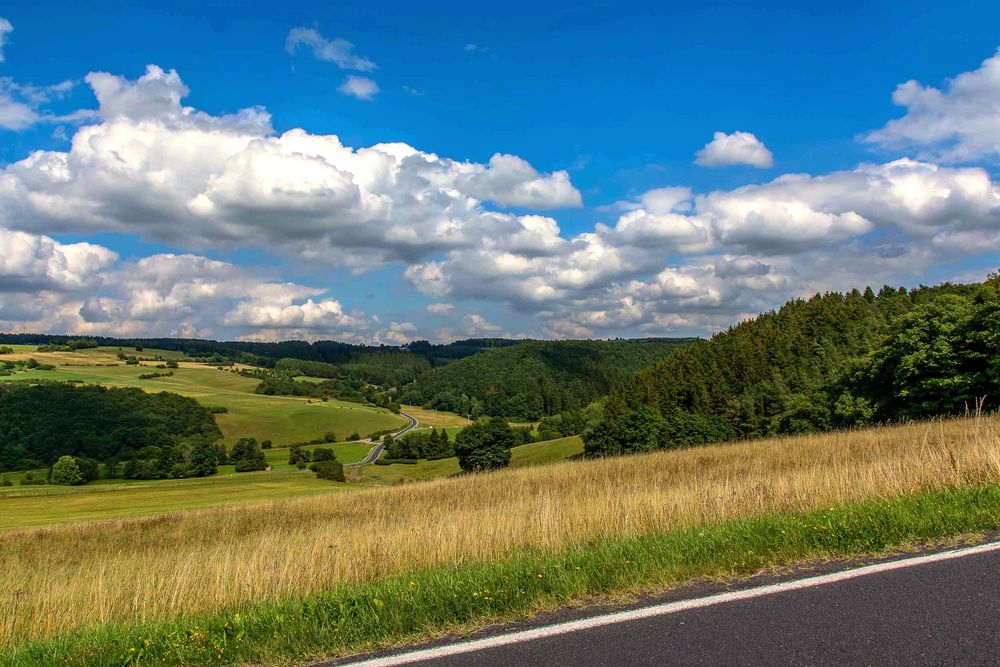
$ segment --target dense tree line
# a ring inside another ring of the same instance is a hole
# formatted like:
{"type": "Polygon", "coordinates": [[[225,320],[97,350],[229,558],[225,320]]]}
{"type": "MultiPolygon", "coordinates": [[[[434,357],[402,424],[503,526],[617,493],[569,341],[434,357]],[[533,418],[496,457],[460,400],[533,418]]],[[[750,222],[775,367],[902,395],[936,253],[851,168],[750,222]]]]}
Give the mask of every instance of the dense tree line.
{"type": "Polygon", "coordinates": [[[412,353],[406,350],[388,348],[384,350],[357,353],[348,361],[336,364],[327,362],[310,361],[286,358],[280,359],[275,363],[275,369],[293,374],[332,379],[355,379],[367,384],[395,387],[411,382],[424,372],[430,370],[431,365],[427,358],[412,353]]]}
{"type": "Polygon", "coordinates": [[[436,369],[404,388],[400,401],[476,417],[486,415],[528,421],[574,409],[579,409],[630,379],[635,372],[692,343],[694,339],[657,339],[652,340],[580,341],[527,341],[516,345],[490,350],[436,369]]]}
{"type": "Polygon", "coordinates": [[[445,428],[438,431],[433,428],[429,431],[413,431],[397,439],[387,436],[385,441],[386,449],[386,457],[391,460],[403,459],[408,460],[427,459],[432,460],[451,457],[455,455],[454,447],[445,428]]]}
{"type": "Polygon", "coordinates": [[[287,371],[255,369],[241,371],[243,375],[260,378],[261,382],[255,389],[256,393],[264,395],[280,395],[318,398],[322,400],[334,399],[359,403],[365,403],[386,408],[398,413],[401,407],[395,400],[395,388],[369,384],[361,380],[351,377],[344,379],[330,379],[317,382],[305,380],[297,380],[287,371]]]}
{"type": "Polygon", "coordinates": [[[655,447],[787,433],[815,432],[887,421],[961,413],[981,402],[984,409],[996,409],[1000,391],[1000,281],[995,275],[983,284],[964,285],[946,284],[914,289],[884,287],[876,294],[872,289],[817,295],[807,300],[791,300],[777,311],[762,314],[677,353],[644,370],[608,401],[602,421],[586,431],[585,442],[588,452],[597,454],[651,449],[651,442],[634,436],[636,429],[655,433],[655,447]],[[681,424],[684,437],[676,435],[681,424]]]}
{"type": "Polygon", "coordinates": [[[65,383],[46,382],[37,384],[17,383],[0,383],[0,470],[26,469],[51,465],[61,456],[66,455],[102,461],[122,460],[147,447],[168,448],[186,442],[219,440],[222,436],[211,413],[194,399],[167,392],[147,393],[135,388],[107,388],[93,385],[75,386],[65,383]]]}

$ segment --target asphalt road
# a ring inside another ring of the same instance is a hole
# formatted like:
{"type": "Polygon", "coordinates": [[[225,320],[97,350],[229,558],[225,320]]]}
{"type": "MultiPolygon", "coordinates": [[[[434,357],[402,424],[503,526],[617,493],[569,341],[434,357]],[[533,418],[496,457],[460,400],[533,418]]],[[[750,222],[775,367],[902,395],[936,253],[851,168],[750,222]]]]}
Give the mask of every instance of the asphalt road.
{"type": "MultiPolygon", "coordinates": [[[[431,667],[537,665],[577,667],[620,665],[1000,665],[1000,550],[994,549],[883,571],[876,571],[851,578],[807,584],[802,581],[776,584],[800,589],[761,592],[760,587],[727,595],[738,599],[699,606],[709,597],[669,603],[682,610],[452,655],[415,661],[405,653],[378,657],[366,664],[416,664],[431,667]]],[[[606,615],[573,621],[582,624],[611,617],[606,615]]],[[[536,627],[531,632],[551,632],[555,625],[536,627]]],[[[832,572],[823,576],[832,580],[844,575],[832,572]]],[[[498,635],[503,642],[519,635],[498,635]]],[[[496,640],[487,636],[476,644],[496,640]]]]}
{"type": "MultiPolygon", "coordinates": [[[[385,447],[384,443],[380,442],[371,450],[366,458],[359,462],[352,465],[363,465],[372,464],[377,461],[385,447]]],[[[402,429],[391,434],[395,438],[403,435],[416,427],[418,422],[414,417],[400,410],[400,414],[410,420],[410,423],[402,429]]]]}

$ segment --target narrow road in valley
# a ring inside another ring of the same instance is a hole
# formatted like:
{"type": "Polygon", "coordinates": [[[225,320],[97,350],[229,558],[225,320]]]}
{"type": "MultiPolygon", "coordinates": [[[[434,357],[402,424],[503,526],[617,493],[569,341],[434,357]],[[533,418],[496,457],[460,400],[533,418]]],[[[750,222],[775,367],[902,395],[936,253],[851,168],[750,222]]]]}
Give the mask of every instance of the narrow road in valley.
{"type": "MultiPolygon", "coordinates": [[[[348,465],[358,466],[372,464],[378,460],[385,447],[384,442],[379,442],[371,449],[366,458],[359,462],[348,465]]],[[[391,434],[393,438],[397,438],[414,429],[418,424],[417,419],[406,413],[400,410],[400,414],[408,419],[409,423],[403,428],[391,434]]]]}
{"type": "Polygon", "coordinates": [[[818,566],[822,574],[788,579],[770,578],[708,595],[696,585],[684,595],[666,594],[655,603],[609,614],[567,610],[553,615],[557,620],[523,625],[515,631],[488,633],[468,641],[437,642],[423,649],[390,653],[346,664],[369,667],[410,664],[438,667],[467,666],[548,665],[574,667],[620,665],[997,665],[1000,657],[1000,541],[846,569],[845,563],[818,566]]]}

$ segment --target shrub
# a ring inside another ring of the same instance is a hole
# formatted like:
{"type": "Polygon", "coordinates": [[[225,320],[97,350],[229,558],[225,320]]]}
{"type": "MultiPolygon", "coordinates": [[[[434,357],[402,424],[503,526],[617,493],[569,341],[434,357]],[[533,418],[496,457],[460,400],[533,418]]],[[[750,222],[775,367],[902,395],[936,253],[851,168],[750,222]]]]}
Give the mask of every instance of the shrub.
{"type": "Polygon", "coordinates": [[[141,374],[137,378],[141,380],[152,379],[160,377],[168,377],[173,375],[173,372],[153,372],[149,373],[141,374]]]}
{"type": "Polygon", "coordinates": [[[311,464],[310,469],[316,473],[317,478],[333,481],[346,482],[342,464],[334,460],[325,460],[311,464]]]}
{"type": "Polygon", "coordinates": [[[291,465],[296,465],[300,470],[306,467],[310,460],[310,453],[303,449],[300,444],[293,444],[289,449],[289,459],[288,463],[291,465]]]}
{"type": "Polygon", "coordinates": [[[13,482],[10,480],[9,475],[5,475],[1,481],[0,479],[0,486],[5,487],[9,487],[13,485],[13,482]]]}
{"type": "Polygon", "coordinates": [[[96,480],[100,478],[100,462],[92,458],[74,457],[83,479],[82,483],[87,483],[96,480]]]}
{"type": "Polygon", "coordinates": [[[213,406],[208,408],[209,412],[213,414],[223,414],[228,413],[228,408],[224,406],[213,406]]]}
{"type": "Polygon", "coordinates": [[[33,485],[43,485],[47,483],[44,478],[36,477],[33,472],[27,472],[24,476],[19,483],[26,486],[33,485]]]}
{"type": "Polygon", "coordinates": [[[271,449],[273,445],[271,440],[267,439],[268,440],[262,440],[260,444],[261,448],[266,450],[271,449]]]}
{"type": "Polygon", "coordinates": [[[72,486],[84,483],[84,477],[76,461],[73,457],[64,455],[59,458],[50,471],[49,480],[51,484],[72,486]]]}
{"type": "Polygon", "coordinates": [[[359,433],[357,432],[353,432],[348,438],[349,441],[355,441],[360,440],[362,439],[359,433]]]}

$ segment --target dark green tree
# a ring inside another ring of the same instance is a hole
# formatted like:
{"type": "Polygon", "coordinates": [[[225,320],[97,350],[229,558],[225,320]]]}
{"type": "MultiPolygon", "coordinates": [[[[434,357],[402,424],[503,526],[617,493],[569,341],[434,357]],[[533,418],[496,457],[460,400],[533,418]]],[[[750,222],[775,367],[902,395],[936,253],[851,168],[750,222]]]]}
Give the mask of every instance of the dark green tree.
{"type": "Polygon", "coordinates": [[[295,466],[300,469],[306,468],[310,460],[310,453],[303,449],[303,447],[299,444],[293,444],[289,449],[289,459],[288,463],[295,466]]]}
{"type": "Polygon", "coordinates": [[[317,478],[333,481],[345,482],[346,478],[343,470],[343,466],[340,462],[333,460],[324,460],[311,464],[310,469],[316,473],[317,478]]]}
{"type": "Polygon", "coordinates": [[[264,454],[255,438],[241,438],[235,443],[229,457],[230,461],[235,467],[236,472],[244,472],[264,470],[267,466],[266,459],[264,454]]]}
{"type": "Polygon", "coordinates": [[[196,442],[192,447],[186,470],[186,475],[192,477],[205,477],[217,474],[218,458],[218,450],[214,444],[204,440],[196,442]]]}
{"type": "Polygon", "coordinates": [[[328,448],[321,448],[317,447],[312,452],[312,461],[316,462],[325,461],[331,461],[336,460],[336,455],[335,450],[328,448]]]}
{"type": "Polygon", "coordinates": [[[475,422],[458,433],[455,440],[455,450],[461,469],[467,472],[476,472],[501,468],[508,466],[511,459],[511,448],[515,443],[513,431],[504,417],[489,417],[475,422]]]}

